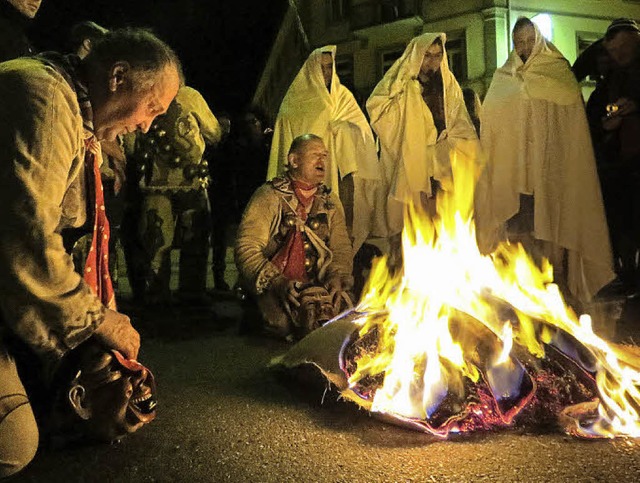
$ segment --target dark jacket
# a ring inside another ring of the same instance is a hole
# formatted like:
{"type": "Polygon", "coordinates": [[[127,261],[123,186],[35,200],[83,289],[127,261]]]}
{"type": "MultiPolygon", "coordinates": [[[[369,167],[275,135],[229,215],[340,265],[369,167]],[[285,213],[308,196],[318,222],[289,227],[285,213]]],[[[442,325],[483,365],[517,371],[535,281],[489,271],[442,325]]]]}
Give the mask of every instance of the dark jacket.
{"type": "Polygon", "coordinates": [[[9,3],[5,0],[0,0],[0,62],[34,54],[35,52],[28,39],[26,33],[30,20],[19,12],[9,3]]]}

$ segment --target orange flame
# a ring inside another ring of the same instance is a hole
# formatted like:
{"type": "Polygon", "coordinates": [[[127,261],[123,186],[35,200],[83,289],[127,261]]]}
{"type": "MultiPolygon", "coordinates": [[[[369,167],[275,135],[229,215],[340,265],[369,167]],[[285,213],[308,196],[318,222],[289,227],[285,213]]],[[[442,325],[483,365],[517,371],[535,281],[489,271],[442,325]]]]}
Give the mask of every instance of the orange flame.
{"type": "MultiPolygon", "coordinates": [[[[495,335],[496,341],[486,367],[508,369],[513,362],[509,355],[514,342],[539,359],[545,356],[544,343],[548,343],[558,329],[571,335],[594,354],[596,365],[595,373],[600,398],[599,417],[590,428],[584,429],[585,436],[612,437],[620,435],[640,437],[640,425],[637,411],[640,406],[640,366],[593,333],[589,314],[579,317],[566,305],[558,288],[553,282],[553,269],[546,259],[539,268],[519,244],[502,243],[491,255],[482,255],[478,249],[473,218],[473,199],[478,170],[471,158],[456,157],[452,162],[455,184],[439,198],[436,217],[429,218],[413,206],[408,207],[402,239],[404,267],[400,272],[390,273],[385,257],[375,262],[358,308],[361,338],[375,327],[379,334],[377,350],[360,358],[349,382],[352,388],[365,377],[384,375],[384,383],[376,390],[371,411],[425,420],[447,393],[462,395],[464,377],[476,383],[481,375],[473,343],[465,343],[469,338],[478,337],[468,321],[479,322],[495,335]],[[453,319],[459,329],[452,330],[453,319]]],[[[492,386],[507,394],[514,383],[499,376],[513,371],[491,370],[492,386]]]]}

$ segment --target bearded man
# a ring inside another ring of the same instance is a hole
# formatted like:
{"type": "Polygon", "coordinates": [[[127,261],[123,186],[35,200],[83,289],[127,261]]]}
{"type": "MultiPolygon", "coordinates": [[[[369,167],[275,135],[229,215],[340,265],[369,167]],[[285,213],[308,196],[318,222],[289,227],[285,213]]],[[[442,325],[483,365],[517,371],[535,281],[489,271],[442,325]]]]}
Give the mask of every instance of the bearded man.
{"type": "Polygon", "coordinates": [[[411,40],[401,57],[395,62],[375,88],[367,101],[367,108],[373,129],[379,137],[381,153],[380,158],[389,191],[386,206],[390,236],[396,235],[402,231],[404,206],[408,203],[424,207],[432,214],[435,208],[434,199],[437,189],[451,190],[452,182],[451,159],[454,152],[464,152],[470,156],[477,156],[478,142],[474,127],[466,109],[461,88],[449,68],[445,48],[446,36],[442,33],[425,33],[411,40]]]}
{"type": "Polygon", "coordinates": [[[143,30],[122,30],[106,33],[85,59],[54,54],[17,59],[0,64],[0,153],[0,303],[0,478],[16,473],[32,460],[38,445],[38,428],[22,378],[38,379],[34,372],[42,367],[42,374],[51,374],[64,356],[87,339],[92,338],[106,349],[117,350],[126,359],[136,359],[140,343],[139,335],[125,315],[117,312],[108,270],[109,229],[102,197],[99,142],[136,130],[147,131],[155,117],[167,110],[181,83],[180,63],[173,51],[153,35],[143,30]],[[75,271],[70,252],[75,241],[86,231],[93,233],[91,247],[82,274],[75,271]],[[14,353],[16,346],[25,347],[30,353],[27,366],[20,366],[19,376],[14,353]]]}

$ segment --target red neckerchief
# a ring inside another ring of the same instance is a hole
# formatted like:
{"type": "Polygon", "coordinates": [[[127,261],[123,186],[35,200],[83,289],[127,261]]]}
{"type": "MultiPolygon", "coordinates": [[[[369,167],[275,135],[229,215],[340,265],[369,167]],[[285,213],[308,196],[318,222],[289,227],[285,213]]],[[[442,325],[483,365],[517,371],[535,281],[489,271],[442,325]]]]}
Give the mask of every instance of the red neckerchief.
{"type": "MultiPolygon", "coordinates": [[[[292,227],[284,241],[282,248],[273,256],[271,261],[283,274],[288,279],[303,282],[308,282],[308,277],[305,265],[305,261],[304,238],[302,232],[296,227],[292,227]]],[[[293,191],[299,203],[296,209],[296,213],[302,221],[306,221],[307,217],[307,210],[313,203],[318,187],[301,181],[292,180],[293,191]],[[312,190],[316,188],[310,196],[304,196],[302,190],[312,190]]]]}
{"type": "Polygon", "coordinates": [[[97,295],[106,307],[115,310],[116,308],[115,296],[109,271],[109,245],[110,229],[105,209],[103,188],[101,178],[99,159],[101,155],[100,150],[100,145],[93,136],[85,141],[85,168],[88,173],[93,173],[95,197],[93,235],[90,249],[85,264],[84,279],[97,295]]]}
{"type": "Polygon", "coordinates": [[[105,306],[111,309],[116,309],[115,295],[109,272],[109,240],[110,232],[105,210],[103,190],[100,173],[101,148],[94,135],[93,122],[93,113],[87,86],[81,79],[79,74],[80,58],[75,55],[64,56],[51,52],[41,54],[40,58],[56,70],[68,83],[71,88],[75,91],[79,105],[85,134],[85,167],[86,177],[93,173],[95,197],[94,209],[95,213],[92,243],[84,268],[84,279],[100,299],[105,306]]]}

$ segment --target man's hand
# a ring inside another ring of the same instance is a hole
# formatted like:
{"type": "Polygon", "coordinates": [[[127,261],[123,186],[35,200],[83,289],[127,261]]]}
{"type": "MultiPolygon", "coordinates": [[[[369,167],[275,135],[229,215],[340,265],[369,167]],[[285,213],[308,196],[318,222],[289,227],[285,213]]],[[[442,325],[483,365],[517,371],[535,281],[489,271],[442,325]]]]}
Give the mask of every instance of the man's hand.
{"type": "Polygon", "coordinates": [[[332,304],[337,311],[340,303],[340,298],[344,289],[342,285],[342,280],[338,277],[334,277],[329,280],[326,284],[327,291],[328,291],[331,298],[332,304]]]}
{"type": "Polygon", "coordinates": [[[618,116],[623,117],[634,113],[638,111],[638,107],[635,101],[631,99],[625,98],[620,98],[614,103],[618,106],[618,110],[614,114],[614,116],[618,116]]]}
{"type": "Polygon", "coordinates": [[[296,288],[296,283],[294,280],[290,280],[283,276],[280,276],[275,282],[274,280],[273,288],[281,299],[289,303],[295,307],[299,307],[300,305],[298,298],[299,296],[299,292],[296,288]]]}
{"type": "Polygon", "coordinates": [[[111,349],[115,349],[122,353],[126,358],[135,360],[137,358],[140,345],[140,335],[132,326],[128,316],[106,308],[104,320],[95,332],[95,336],[105,345],[111,349]]]}
{"type": "Polygon", "coordinates": [[[638,105],[634,100],[626,98],[620,98],[612,105],[615,109],[608,112],[606,116],[602,118],[602,125],[604,130],[611,131],[618,129],[620,126],[624,117],[638,112],[638,105]]]}

